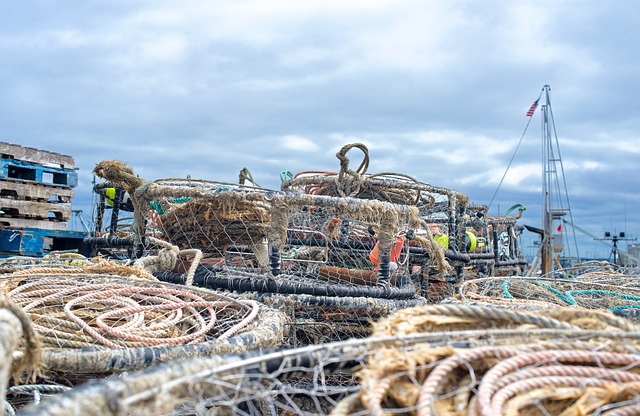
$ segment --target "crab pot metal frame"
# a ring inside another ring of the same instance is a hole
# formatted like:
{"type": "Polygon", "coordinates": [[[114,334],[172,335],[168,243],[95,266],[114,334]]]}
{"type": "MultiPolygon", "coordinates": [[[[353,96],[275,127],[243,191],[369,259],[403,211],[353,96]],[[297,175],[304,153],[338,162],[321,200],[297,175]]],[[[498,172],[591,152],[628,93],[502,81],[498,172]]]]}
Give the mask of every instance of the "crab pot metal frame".
{"type": "Polygon", "coordinates": [[[492,239],[492,243],[495,256],[494,276],[522,275],[528,264],[522,253],[518,238],[523,231],[523,227],[516,224],[516,219],[509,217],[489,217],[488,220],[489,231],[492,239]]]}
{"type": "Polygon", "coordinates": [[[470,271],[465,278],[470,278],[492,276],[494,272],[496,257],[494,250],[493,235],[489,230],[489,226],[487,218],[488,208],[486,205],[469,204],[466,208],[467,215],[465,217],[465,228],[474,234],[477,242],[475,249],[469,252],[470,262],[470,271]]]}

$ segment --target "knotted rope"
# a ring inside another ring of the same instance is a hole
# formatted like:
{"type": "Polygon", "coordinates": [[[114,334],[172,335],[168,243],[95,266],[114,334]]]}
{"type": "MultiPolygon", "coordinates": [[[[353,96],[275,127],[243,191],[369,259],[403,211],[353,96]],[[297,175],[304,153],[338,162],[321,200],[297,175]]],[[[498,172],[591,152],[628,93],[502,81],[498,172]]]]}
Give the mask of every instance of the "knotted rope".
{"type": "Polygon", "coordinates": [[[355,196],[359,193],[364,181],[363,177],[368,169],[369,161],[368,149],[364,144],[358,143],[345,145],[336,155],[340,162],[340,170],[336,179],[336,189],[340,196],[344,197],[348,196],[351,197],[355,196]],[[349,160],[345,154],[353,147],[360,149],[364,154],[364,158],[360,165],[356,171],[349,169],[349,160]]]}
{"type": "Polygon", "coordinates": [[[185,284],[192,287],[194,275],[203,255],[201,250],[197,249],[185,249],[181,250],[176,246],[154,237],[147,237],[150,243],[158,246],[163,247],[156,256],[148,256],[138,259],[134,264],[143,270],[148,273],[152,273],[156,271],[172,271],[176,265],[178,257],[183,257],[194,256],[191,264],[185,276],[185,284]]]}

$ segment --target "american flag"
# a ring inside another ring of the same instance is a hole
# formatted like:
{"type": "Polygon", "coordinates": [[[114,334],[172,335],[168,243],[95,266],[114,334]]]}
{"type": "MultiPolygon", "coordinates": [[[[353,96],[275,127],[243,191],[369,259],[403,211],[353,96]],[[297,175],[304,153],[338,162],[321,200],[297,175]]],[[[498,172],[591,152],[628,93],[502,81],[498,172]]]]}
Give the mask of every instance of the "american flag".
{"type": "Polygon", "coordinates": [[[531,117],[534,113],[538,105],[539,97],[531,106],[527,112],[526,115],[527,117],[531,117]]]}

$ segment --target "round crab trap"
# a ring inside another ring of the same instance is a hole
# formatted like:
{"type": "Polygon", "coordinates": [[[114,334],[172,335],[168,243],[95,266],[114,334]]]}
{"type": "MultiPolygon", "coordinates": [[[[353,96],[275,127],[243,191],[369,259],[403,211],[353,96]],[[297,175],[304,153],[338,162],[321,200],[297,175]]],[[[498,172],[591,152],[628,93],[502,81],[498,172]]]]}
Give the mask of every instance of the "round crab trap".
{"type": "Polygon", "coordinates": [[[253,301],[234,298],[208,290],[148,280],[101,274],[40,274],[27,273],[19,275],[7,275],[0,278],[0,284],[5,295],[23,309],[42,343],[44,366],[47,371],[74,376],[110,373],[135,370],[160,362],[182,358],[280,346],[282,341],[286,317],[279,312],[253,301]]]}
{"type": "Polygon", "coordinates": [[[259,188],[202,180],[160,179],[137,188],[135,198],[141,209],[135,212],[136,222],[136,230],[139,237],[152,236],[166,241],[182,249],[199,249],[204,254],[201,263],[218,265],[234,263],[257,270],[268,268],[267,237],[271,222],[270,191],[259,188]]]}
{"type": "Polygon", "coordinates": [[[488,230],[495,254],[494,276],[523,276],[528,264],[527,260],[523,257],[518,238],[522,233],[523,227],[516,224],[516,222],[520,214],[513,217],[504,216],[500,217],[488,217],[488,230]]]}
{"type": "MultiPolygon", "coordinates": [[[[374,174],[367,173],[369,162],[368,149],[361,142],[344,146],[336,155],[340,162],[340,172],[304,171],[295,175],[289,174],[283,175],[281,188],[286,192],[291,192],[342,198],[347,197],[365,200],[376,200],[411,207],[415,210],[419,222],[410,229],[414,237],[406,242],[409,246],[419,248],[418,239],[426,239],[433,248],[429,254],[431,262],[418,261],[411,265],[414,270],[415,280],[422,281],[424,294],[434,301],[453,295],[455,286],[464,277],[464,269],[471,261],[471,253],[476,251],[476,247],[471,247],[470,232],[465,226],[465,209],[468,203],[467,195],[452,190],[423,183],[406,174],[385,172],[374,174]],[[361,150],[364,155],[363,161],[355,171],[349,168],[349,159],[346,154],[353,148],[361,150]]],[[[491,251],[478,249],[474,257],[483,258],[493,257],[491,251]]]]}
{"type": "Polygon", "coordinates": [[[635,414],[640,390],[640,361],[638,328],[608,314],[591,313],[593,328],[586,329],[584,316],[571,311],[565,316],[548,316],[542,311],[508,311],[497,309],[436,305],[397,312],[380,322],[373,337],[277,351],[253,351],[241,354],[191,359],[162,364],[150,369],[81,386],[68,393],[58,395],[25,412],[25,415],[198,414],[253,415],[259,414],[280,415],[380,415],[385,414],[452,415],[545,414],[635,414]],[[460,329],[469,323],[468,318],[480,324],[482,329],[460,329]]]}

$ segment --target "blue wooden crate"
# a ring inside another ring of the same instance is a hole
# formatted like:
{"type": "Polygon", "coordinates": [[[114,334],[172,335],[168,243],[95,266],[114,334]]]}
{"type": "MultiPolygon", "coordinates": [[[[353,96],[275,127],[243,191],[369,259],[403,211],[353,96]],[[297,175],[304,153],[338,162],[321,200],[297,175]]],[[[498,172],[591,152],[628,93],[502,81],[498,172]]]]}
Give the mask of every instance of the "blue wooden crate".
{"type": "Polygon", "coordinates": [[[70,169],[41,165],[33,163],[10,159],[0,159],[0,179],[6,179],[27,181],[36,182],[40,184],[52,186],[58,186],[70,188],[75,188],[78,184],[78,177],[77,173],[74,169],[70,169]]]}
{"type": "Polygon", "coordinates": [[[78,231],[66,230],[48,230],[35,228],[15,229],[6,229],[0,229],[0,256],[11,256],[16,255],[25,256],[40,257],[45,255],[52,251],[59,250],[77,250],[82,254],[86,255],[88,251],[83,242],[88,233],[78,231]]]}

